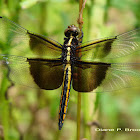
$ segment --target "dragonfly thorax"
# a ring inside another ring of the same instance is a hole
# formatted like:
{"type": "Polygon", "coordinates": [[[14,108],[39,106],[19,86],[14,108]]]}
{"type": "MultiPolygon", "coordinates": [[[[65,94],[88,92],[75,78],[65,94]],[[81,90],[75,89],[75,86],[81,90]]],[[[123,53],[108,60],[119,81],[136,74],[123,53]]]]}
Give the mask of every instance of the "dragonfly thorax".
{"type": "Polygon", "coordinates": [[[75,54],[76,53],[76,49],[79,43],[78,37],[76,36],[72,36],[72,35],[69,37],[63,39],[65,40],[62,48],[62,60],[66,65],[66,63],[73,64],[74,62],[75,60],[76,62],[77,58],[75,54]]]}
{"type": "Polygon", "coordinates": [[[65,64],[68,63],[73,64],[76,59],[77,59],[75,55],[76,49],[76,48],[79,44],[79,40],[78,36],[80,33],[80,32],[79,28],[74,25],[70,25],[65,31],[64,33],[66,37],[65,39],[64,37],[64,43],[62,49],[62,59],[65,64]]]}

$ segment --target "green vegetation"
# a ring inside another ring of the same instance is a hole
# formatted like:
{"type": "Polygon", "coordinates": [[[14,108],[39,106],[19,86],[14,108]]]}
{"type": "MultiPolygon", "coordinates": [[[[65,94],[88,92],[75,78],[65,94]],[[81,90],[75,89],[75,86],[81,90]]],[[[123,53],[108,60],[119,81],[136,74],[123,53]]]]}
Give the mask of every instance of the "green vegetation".
{"type": "MultiPolygon", "coordinates": [[[[3,71],[0,70],[0,140],[22,140],[74,140],[76,139],[77,109],[76,111],[77,103],[77,93],[72,89],[71,91],[67,115],[63,127],[61,131],[58,130],[58,116],[61,88],[51,91],[46,91],[38,90],[19,85],[12,86],[11,88],[7,88],[10,84],[7,79],[7,71],[2,69],[3,71]]],[[[94,129],[91,129],[97,127],[98,121],[102,128],[114,129],[119,128],[135,128],[140,129],[140,88],[133,88],[131,89],[125,89],[118,92],[108,93],[85,93],[81,94],[82,98],[81,113],[81,138],[84,138],[100,140],[104,136],[106,140],[129,140],[134,139],[139,140],[140,134],[139,132],[116,132],[118,131],[104,133],[100,132],[95,133],[94,129]],[[92,126],[92,121],[94,125],[92,126]]],[[[79,5],[78,1],[70,0],[50,0],[46,1],[30,0],[26,0],[22,1],[18,0],[10,0],[8,1],[0,0],[0,16],[4,16],[20,25],[28,30],[46,35],[63,44],[64,32],[68,25],[73,24],[77,24],[77,20],[79,12],[79,5]]],[[[130,30],[135,28],[140,27],[140,0],[88,0],[84,11],[83,20],[84,22],[83,27],[84,37],[83,42],[105,37],[113,36],[130,30]]],[[[7,51],[10,55],[11,48],[6,48],[6,44],[2,44],[0,39],[0,55],[7,51]]],[[[132,55],[129,59],[133,57],[138,58],[139,53],[137,53],[132,55]]]]}

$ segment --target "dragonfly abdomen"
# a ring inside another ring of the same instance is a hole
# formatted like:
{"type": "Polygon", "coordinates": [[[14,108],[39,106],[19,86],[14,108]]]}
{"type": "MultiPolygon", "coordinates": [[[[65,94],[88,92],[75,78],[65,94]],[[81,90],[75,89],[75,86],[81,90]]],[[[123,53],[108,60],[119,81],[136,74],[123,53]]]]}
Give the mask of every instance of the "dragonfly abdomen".
{"type": "Polygon", "coordinates": [[[70,64],[66,64],[64,70],[64,74],[62,88],[61,98],[60,102],[59,117],[59,121],[58,126],[59,124],[59,129],[60,131],[63,125],[64,121],[64,120],[66,116],[68,104],[70,91],[71,86],[72,74],[71,70],[71,66],[70,64]]]}

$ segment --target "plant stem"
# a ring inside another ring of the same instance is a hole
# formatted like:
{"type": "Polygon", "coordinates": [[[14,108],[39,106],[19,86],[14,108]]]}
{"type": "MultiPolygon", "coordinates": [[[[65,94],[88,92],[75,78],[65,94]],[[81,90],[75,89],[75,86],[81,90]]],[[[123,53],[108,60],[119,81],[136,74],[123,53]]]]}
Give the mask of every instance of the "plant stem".
{"type": "MultiPolygon", "coordinates": [[[[78,94],[77,99],[78,97],[77,101],[78,99],[77,108],[77,140],[80,140],[80,128],[81,124],[80,126],[81,122],[81,94],[79,91],[78,94]]],[[[83,14],[83,8],[82,10],[83,6],[83,0],[80,0],[79,3],[79,19],[78,20],[79,24],[79,28],[81,32],[80,33],[80,37],[82,33],[82,29],[83,21],[82,23],[83,16],[82,18],[83,14]]],[[[79,73],[80,75],[80,70],[79,73]]]]}

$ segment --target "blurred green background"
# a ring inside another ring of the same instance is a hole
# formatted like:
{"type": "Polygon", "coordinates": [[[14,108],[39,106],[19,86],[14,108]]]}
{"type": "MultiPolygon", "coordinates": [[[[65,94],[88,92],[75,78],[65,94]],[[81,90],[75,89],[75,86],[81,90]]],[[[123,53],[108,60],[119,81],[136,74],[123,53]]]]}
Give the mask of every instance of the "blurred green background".
{"type": "MultiPolygon", "coordinates": [[[[6,72],[0,72],[0,140],[11,140],[58,140],[62,139],[69,140],[76,140],[77,106],[77,93],[72,89],[71,91],[67,115],[63,127],[61,131],[58,130],[58,115],[61,87],[59,89],[51,91],[40,91],[35,89],[17,85],[8,89],[9,83],[6,77],[6,72]],[[7,95],[8,99],[4,96],[7,95]]],[[[128,89],[125,89],[118,92],[94,94],[96,93],[82,93],[82,117],[81,121],[82,127],[81,134],[81,138],[94,139],[98,140],[102,139],[109,140],[133,140],[131,139],[139,140],[140,136],[140,132],[127,132],[123,131],[119,132],[116,131],[112,132],[95,132],[96,125],[90,125],[93,121],[97,124],[99,123],[102,128],[112,129],[121,128],[135,128],[140,129],[140,88],[132,88],[128,89]]],[[[68,25],[73,24],[77,24],[77,20],[79,12],[79,4],[78,0],[6,0],[0,0],[0,16],[4,16],[25,28],[31,31],[43,34],[63,44],[64,32],[68,25]]],[[[105,37],[113,36],[130,30],[135,28],[140,27],[140,0],[88,0],[84,11],[83,20],[84,22],[83,27],[84,37],[83,42],[105,37]]],[[[138,52],[135,56],[139,56],[138,52]]],[[[0,49],[1,55],[3,53],[0,49]]]]}

